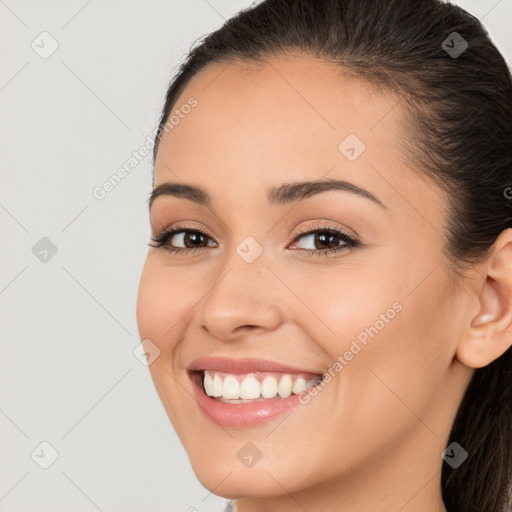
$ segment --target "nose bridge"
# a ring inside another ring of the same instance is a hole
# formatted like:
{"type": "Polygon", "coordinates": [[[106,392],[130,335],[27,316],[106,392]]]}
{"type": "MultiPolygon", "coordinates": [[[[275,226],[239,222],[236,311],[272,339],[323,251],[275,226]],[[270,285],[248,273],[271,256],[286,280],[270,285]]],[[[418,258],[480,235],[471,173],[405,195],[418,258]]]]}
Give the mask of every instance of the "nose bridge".
{"type": "Polygon", "coordinates": [[[213,336],[224,339],[230,339],[238,328],[244,326],[251,326],[255,328],[272,329],[278,324],[280,315],[277,297],[272,282],[276,279],[267,267],[268,261],[262,245],[253,236],[247,236],[226,255],[223,262],[217,268],[214,281],[209,291],[202,302],[200,320],[203,325],[213,336]]]}
{"type": "MultiPolygon", "coordinates": [[[[261,233],[257,235],[247,235],[239,241],[230,242],[229,247],[225,254],[221,257],[223,261],[219,263],[218,272],[218,276],[220,280],[228,279],[227,285],[232,286],[236,289],[247,286],[247,290],[252,292],[250,296],[258,296],[256,288],[258,283],[262,284],[268,280],[271,275],[267,267],[270,264],[268,250],[263,246],[265,245],[264,234],[261,233]]],[[[235,231],[231,234],[235,235],[235,231]]],[[[236,240],[235,236],[232,238],[236,240]]]]}

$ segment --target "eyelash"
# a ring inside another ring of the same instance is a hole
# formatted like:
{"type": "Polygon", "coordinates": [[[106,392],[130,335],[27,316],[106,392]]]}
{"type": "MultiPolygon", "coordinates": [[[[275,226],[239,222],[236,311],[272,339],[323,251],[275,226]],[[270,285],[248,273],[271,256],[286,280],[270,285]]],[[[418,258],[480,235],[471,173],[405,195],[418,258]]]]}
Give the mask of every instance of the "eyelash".
{"type": "MultiPolygon", "coordinates": [[[[315,234],[324,234],[333,235],[341,239],[344,243],[344,245],[329,249],[302,249],[304,248],[293,249],[309,256],[327,256],[328,254],[337,253],[348,249],[352,249],[362,244],[359,241],[340,229],[327,226],[320,225],[312,228],[308,227],[300,230],[296,233],[292,243],[294,243],[304,236],[315,234]]],[[[157,235],[151,239],[155,244],[147,244],[157,249],[161,249],[171,253],[176,253],[182,255],[192,253],[205,248],[179,248],[168,245],[169,240],[175,235],[181,233],[194,233],[199,234],[207,238],[212,238],[200,229],[185,226],[171,229],[165,228],[157,235]]]]}

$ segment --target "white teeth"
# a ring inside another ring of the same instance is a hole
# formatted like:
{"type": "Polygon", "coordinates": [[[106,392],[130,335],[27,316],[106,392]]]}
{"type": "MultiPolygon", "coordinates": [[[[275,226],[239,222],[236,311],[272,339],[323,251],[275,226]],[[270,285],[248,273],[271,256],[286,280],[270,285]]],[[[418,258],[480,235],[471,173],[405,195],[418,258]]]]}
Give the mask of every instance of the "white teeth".
{"type": "Polygon", "coordinates": [[[212,396],[213,394],[213,382],[211,377],[207,372],[204,377],[204,385],[205,391],[208,396],[212,396]]]}
{"type": "Polygon", "coordinates": [[[299,378],[294,381],[292,390],[294,394],[298,394],[306,390],[307,389],[306,382],[304,378],[299,378]]]}
{"type": "Polygon", "coordinates": [[[223,386],[222,396],[227,399],[236,399],[240,398],[240,386],[237,378],[231,375],[229,375],[224,379],[223,386]]]}
{"type": "Polygon", "coordinates": [[[290,396],[292,391],[293,382],[291,376],[289,375],[284,375],[281,379],[278,386],[278,393],[282,398],[286,398],[290,396]]]}
{"type": "Polygon", "coordinates": [[[213,392],[212,396],[215,397],[221,397],[223,393],[223,381],[219,375],[215,374],[215,376],[213,380],[213,392]]]}
{"type": "Polygon", "coordinates": [[[260,397],[260,393],[261,387],[259,382],[256,378],[252,377],[246,377],[242,382],[240,388],[240,398],[245,399],[252,399],[260,397]]]}
{"type": "Polygon", "coordinates": [[[278,394],[281,398],[287,398],[293,394],[297,395],[319,382],[320,377],[306,381],[304,377],[293,378],[291,374],[283,374],[280,378],[273,375],[267,375],[263,380],[256,378],[255,374],[247,374],[243,376],[223,373],[214,371],[205,371],[203,381],[205,393],[209,396],[221,399],[245,401],[275,398],[278,394]]]}
{"type": "Polygon", "coordinates": [[[261,396],[264,398],[273,398],[277,395],[277,391],[278,387],[276,378],[268,376],[263,379],[261,386],[261,396]]]}

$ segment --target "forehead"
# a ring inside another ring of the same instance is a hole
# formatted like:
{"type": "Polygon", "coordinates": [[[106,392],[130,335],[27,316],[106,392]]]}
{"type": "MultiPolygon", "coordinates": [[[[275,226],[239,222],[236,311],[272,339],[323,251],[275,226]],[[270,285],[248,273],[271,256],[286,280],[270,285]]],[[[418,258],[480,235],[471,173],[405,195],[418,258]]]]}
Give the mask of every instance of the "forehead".
{"type": "Polygon", "coordinates": [[[286,56],[260,64],[238,63],[217,63],[208,66],[193,77],[177,99],[172,113],[178,113],[191,97],[198,102],[189,114],[180,116],[180,123],[171,125],[171,130],[164,135],[161,146],[169,139],[173,139],[176,152],[181,148],[178,142],[194,136],[204,150],[213,144],[219,151],[233,151],[230,141],[235,139],[247,146],[257,146],[262,142],[276,146],[294,142],[296,146],[308,141],[315,147],[319,147],[320,138],[324,141],[324,146],[332,145],[351,132],[370,142],[371,131],[386,117],[388,122],[376,134],[388,133],[395,116],[388,116],[394,108],[399,98],[385,91],[381,91],[354,77],[340,67],[312,57],[286,56]]]}
{"type": "MultiPolygon", "coordinates": [[[[313,57],[287,56],[269,60],[261,65],[234,62],[211,64],[192,78],[175,103],[173,110],[175,114],[193,97],[197,105],[187,110],[162,138],[155,163],[155,187],[166,181],[182,181],[199,184],[211,190],[214,196],[230,193],[239,194],[241,188],[251,191],[266,190],[276,183],[300,179],[317,179],[323,176],[346,179],[368,189],[375,189],[376,173],[394,180],[417,180],[401,161],[400,147],[402,108],[396,95],[368,84],[338,66],[313,57]],[[355,147],[356,159],[348,159],[346,150],[355,147]]],[[[385,195],[394,196],[388,185],[385,195]]]]}

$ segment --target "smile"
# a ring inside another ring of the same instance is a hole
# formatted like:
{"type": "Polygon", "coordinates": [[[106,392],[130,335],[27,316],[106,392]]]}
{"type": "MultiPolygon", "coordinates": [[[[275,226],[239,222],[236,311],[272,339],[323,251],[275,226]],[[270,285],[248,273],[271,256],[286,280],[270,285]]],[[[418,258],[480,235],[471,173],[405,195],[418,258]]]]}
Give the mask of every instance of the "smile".
{"type": "Polygon", "coordinates": [[[235,360],[228,358],[206,358],[195,361],[187,370],[193,385],[195,397],[200,409],[205,416],[216,424],[227,427],[248,427],[257,425],[282,415],[300,405],[299,394],[322,382],[322,374],[298,369],[265,360],[235,360]]]}

